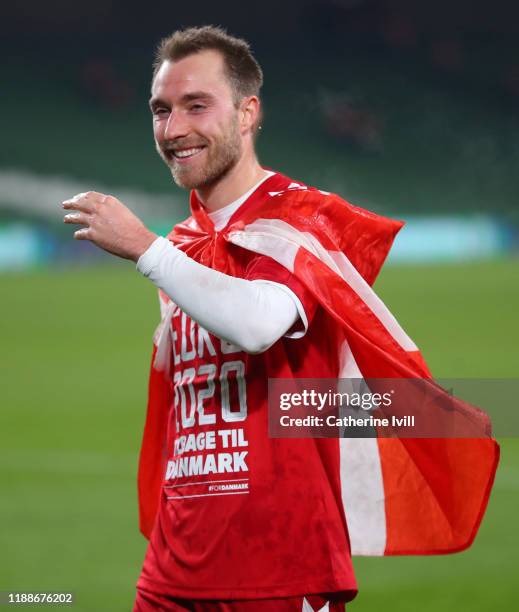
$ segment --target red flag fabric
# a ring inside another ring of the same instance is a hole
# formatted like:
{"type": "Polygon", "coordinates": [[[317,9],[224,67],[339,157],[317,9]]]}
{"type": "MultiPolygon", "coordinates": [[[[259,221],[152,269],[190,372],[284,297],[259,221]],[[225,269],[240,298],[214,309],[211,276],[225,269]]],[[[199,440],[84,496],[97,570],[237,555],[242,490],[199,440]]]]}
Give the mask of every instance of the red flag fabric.
{"type": "MultiPolygon", "coordinates": [[[[351,205],[337,196],[311,188],[276,174],[264,183],[233,216],[223,232],[216,232],[193,193],[191,199],[192,216],[174,229],[169,238],[197,262],[235,276],[243,249],[270,257],[289,270],[313,295],[327,313],[336,339],[340,367],[338,378],[432,378],[429,370],[415,345],[371,288],[402,224],[351,205]]],[[[456,552],[469,546],[475,537],[488,501],[499,458],[499,448],[494,439],[482,437],[477,439],[407,439],[339,438],[341,493],[353,555],[434,554],[456,552]]],[[[173,387],[168,372],[170,346],[166,341],[171,314],[167,296],[161,294],[162,321],[155,335],[149,390],[148,410],[139,467],[140,529],[148,538],[156,516],[161,485],[165,470],[164,444],[167,419],[173,396],[173,387]]]]}

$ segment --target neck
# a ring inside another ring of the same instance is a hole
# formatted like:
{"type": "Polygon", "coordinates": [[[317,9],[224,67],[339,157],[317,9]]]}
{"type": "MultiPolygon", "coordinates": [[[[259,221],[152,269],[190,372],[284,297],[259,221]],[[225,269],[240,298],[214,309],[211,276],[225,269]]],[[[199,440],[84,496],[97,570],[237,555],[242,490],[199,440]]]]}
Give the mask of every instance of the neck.
{"type": "Polygon", "coordinates": [[[215,184],[203,189],[196,190],[197,197],[203,204],[206,209],[213,212],[222,208],[237,199],[249,190],[265,176],[266,172],[260,165],[254,153],[247,155],[243,155],[235,166],[219,181],[215,184]]]}

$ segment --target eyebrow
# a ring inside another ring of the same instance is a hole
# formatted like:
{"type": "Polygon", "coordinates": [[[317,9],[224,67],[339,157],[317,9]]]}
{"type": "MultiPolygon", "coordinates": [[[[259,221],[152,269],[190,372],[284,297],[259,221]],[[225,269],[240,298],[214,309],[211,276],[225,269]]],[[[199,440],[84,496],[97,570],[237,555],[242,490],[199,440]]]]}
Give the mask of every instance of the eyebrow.
{"type": "MultiPolygon", "coordinates": [[[[197,91],[184,94],[181,98],[180,103],[187,103],[194,100],[198,100],[202,99],[206,100],[210,100],[215,99],[213,95],[207,92],[201,91],[197,91]]],[[[161,105],[168,106],[166,102],[161,99],[157,97],[152,97],[149,101],[150,108],[154,108],[161,105]]]]}

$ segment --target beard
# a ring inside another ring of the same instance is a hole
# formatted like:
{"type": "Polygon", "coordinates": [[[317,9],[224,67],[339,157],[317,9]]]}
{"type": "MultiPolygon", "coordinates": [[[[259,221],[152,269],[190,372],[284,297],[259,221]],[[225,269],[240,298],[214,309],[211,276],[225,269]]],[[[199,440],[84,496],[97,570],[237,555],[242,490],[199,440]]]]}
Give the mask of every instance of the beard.
{"type": "Polygon", "coordinates": [[[237,117],[229,122],[229,127],[222,136],[212,142],[199,139],[195,142],[189,138],[173,141],[177,148],[184,148],[205,146],[200,155],[206,155],[205,163],[201,164],[197,160],[193,163],[184,164],[180,163],[169,153],[157,147],[160,155],[170,169],[174,181],[179,187],[187,189],[202,189],[212,186],[222,179],[237,164],[242,152],[242,146],[237,117]]]}

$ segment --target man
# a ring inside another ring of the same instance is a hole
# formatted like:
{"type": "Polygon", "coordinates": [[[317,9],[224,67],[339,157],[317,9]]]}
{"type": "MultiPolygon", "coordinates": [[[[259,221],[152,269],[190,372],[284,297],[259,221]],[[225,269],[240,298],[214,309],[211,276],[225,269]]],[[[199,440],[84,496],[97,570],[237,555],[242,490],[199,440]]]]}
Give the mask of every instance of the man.
{"type": "MultiPolygon", "coordinates": [[[[447,487],[453,523],[447,533],[428,526],[437,519],[434,504],[443,475],[453,472],[451,455],[438,453],[438,445],[377,445],[377,440],[273,439],[268,437],[267,382],[269,378],[335,378],[339,376],[428,377],[428,371],[412,343],[370,289],[400,224],[351,206],[337,198],[260,167],[253,145],[261,119],[259,92],[263,75],[247,44],[212,26],[177,31],[159,46],[150,99],[156,147],[178,185],[191,190],[191,217],[174,228],[168,239],[155,236],[116,197],[90,192],[65,201],[65,222],[83,225],[74,237],[89,240],[113,254],[132,260],[160,289],[162,320],[155,337],[147,420],[139,472],[142,531],[151,539],[138,585],[134,610],[260,611],[339,610],[357,594],[350,556],[350,538],[358,553],[443,552],[469,545],[485,504],[498,453],[492,443],[478,449],[477,492],[460,522],[456,504],[467,491],[455,486],[447,487]],[[397,462],[400,472],[390,477],[383,466],[397,462]],[[438,458],[438,469],[430,480],[432,454],[438,458]]],[[[474,449],[455,447],[461,481],[474,449]]]]}

